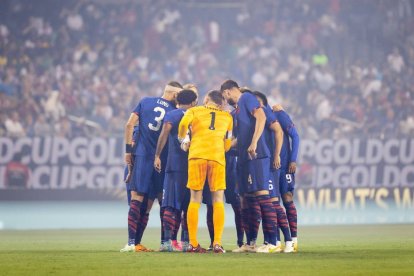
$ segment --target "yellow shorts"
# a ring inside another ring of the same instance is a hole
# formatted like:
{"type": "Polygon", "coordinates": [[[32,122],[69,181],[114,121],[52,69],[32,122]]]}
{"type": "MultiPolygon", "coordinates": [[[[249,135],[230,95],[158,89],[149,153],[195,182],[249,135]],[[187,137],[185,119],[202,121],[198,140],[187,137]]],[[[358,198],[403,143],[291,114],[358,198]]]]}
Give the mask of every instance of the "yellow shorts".
{"type": "Polygon", "coordinates": [[[208,160],[202,159],[190,159],[188,165],[188,179],[187,188],[194,190],[202,190],[204,186],[206,178],[207,177],[208,182],[210,191],[225,190],[226,188],[226,183],[225,166],[215,161],[208,160]]]}

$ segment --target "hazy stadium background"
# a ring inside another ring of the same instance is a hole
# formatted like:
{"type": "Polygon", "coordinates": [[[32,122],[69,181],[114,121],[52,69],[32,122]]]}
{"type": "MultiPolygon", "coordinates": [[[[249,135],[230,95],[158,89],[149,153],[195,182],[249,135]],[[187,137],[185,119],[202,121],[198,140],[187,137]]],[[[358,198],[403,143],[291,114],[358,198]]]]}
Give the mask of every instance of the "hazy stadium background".
{"type": "MultiPolygon", "coordinates": [[[[299,225],[398,223],[414,223],[414,1],[351,0],[233,1],[139,1],[116,0],[84,1],[40,1],[1,0],[0,5],[0,229],[127,228],[127,207],[123,174],[123,127],[133,107],[142,97],[160,95],[167,80],[196,83],[203,95],[209,89],[218,88],[223,79],[230,78],[267,94],[271,103],[281,103],[294,120],[301,138],[300,158],[298,163],[296,200],[299,208],[299,225]],[[5,176],[11,169],[30,169],[30,177],[18,183],[10,184],[5,176]],[[17,153],[21,155],[21,162],[13,161],[17,153]]],[[[159,226],[158,205],[150,218],[150,226],[159,226]]],[[[233,226],[233,212],[228,207],[226,225],[233,226]]]]}

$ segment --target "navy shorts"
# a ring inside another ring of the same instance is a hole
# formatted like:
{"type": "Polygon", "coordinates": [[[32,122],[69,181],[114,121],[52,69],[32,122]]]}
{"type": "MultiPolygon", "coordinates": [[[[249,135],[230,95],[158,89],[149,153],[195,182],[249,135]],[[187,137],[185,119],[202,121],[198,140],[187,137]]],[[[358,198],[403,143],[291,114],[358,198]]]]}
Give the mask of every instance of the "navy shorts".
{"type": "Polygon", "coordinates": [[[280,179],[279,183],[280,193],[282,196],[287,193],[290,192],[293,194],[294,193],[295,185],[295,176],[294,174],[286,173],[285,171],[281,171],[279,180],[280,179]]]}
{"type": "Polygon", "coordinates": [[[226,189],[224,192],[226,203],[231,204],[237,203],[236,202],[240,199],[236,190],[237,176],[236,161],[235,157],[230,159],[229,158],[226,164],[226,189]]]}
{"type": "Polygon", "coordinates": [[[276,170],[272,170],[272,168],[269,173],[269,194],[271,198],[278,197],[280,197],[279,185],[280,173],[280,169],[276,170]]]}
{"type": "Polygon", "coordinates": [[[153,166],[154,160],[154,156],[135,156],[134,164],[133,168],[133,172],[129,186],[130,190],[142,194],[147,195],[149,200],[153,200],[158,197],[156,196],[162,193],[165,173],[164,170],[160,173],[155,170],[153,166]]]}
{"type": "Polygon", "coordinates": [[[212,197],[211,192],[208,184],[206,179],[206,181],[203,189],[202,202],[202,203],[208,205],[212,205],[212,197]]]}
{"type": "Polygon", "coordinates": [[[239,190],[240,194],[249,193],[264,190],[268,190],[269,175],[270,159],[268,158],[263,158],[259,159],[250,160],[240,165],[239,170],[239,190]]]}
{"type": "Polygon", "coordinates": [[[186,187],[188,178],[188,171],[173,171],[171,172],[166,172],[164,182],[163,188],[162,207],[170,207],[174,208],[178,210],[182,210],[187,209],[190,199],[190,190],[186,187]]]}

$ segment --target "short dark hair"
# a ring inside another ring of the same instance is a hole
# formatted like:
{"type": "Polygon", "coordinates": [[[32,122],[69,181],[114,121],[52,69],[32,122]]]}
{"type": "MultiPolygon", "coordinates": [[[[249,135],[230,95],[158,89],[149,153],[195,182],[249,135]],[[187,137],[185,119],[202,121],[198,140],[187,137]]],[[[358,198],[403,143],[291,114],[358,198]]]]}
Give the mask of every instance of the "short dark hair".
{"type": "Polygon", "coordinates": [[[268,101],[266,95],[263,93],[258,91],[254,91],[253,94],[258,97],[262,100],[264,106],[267,106],[268,105],[268,101]]]}
{"type": "Polygon", "coordinates": [[[177,98],[176,99],[178,104],[185,105],[191,104],[193,102],[197,99],[197,94],[193,91],[188,89],[184,89],[177,94],[177,98]]]}
{"type": "Polygon", "coordinates": [[[221,92],[217,90],[212,90],[208,92],[207,95],[214,103],[218,105],[222,105],[223,104],[225,100],[221,92]]]}
{"type": "Polygon", "coordinates": [[[234,87],[239,88],[239,85],[233,80],[229,80],[231,79],[224,81],[221,86],[220,88],[220,92],[223,92],[225,90],[230,89],[234,87]]]}
{"type": "Polygon", "coordinates": [[[166,85],[168,85],[179,88],[183,88],[183,87],[179,82],[175,81],[171,81],[166,85]]]}

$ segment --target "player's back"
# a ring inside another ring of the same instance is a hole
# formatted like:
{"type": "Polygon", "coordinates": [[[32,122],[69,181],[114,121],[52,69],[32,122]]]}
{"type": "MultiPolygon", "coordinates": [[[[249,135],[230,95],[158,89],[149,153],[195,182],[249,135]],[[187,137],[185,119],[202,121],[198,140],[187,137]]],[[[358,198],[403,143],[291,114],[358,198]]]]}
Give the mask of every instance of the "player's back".
{"type": "Polygon", "coordinates": [[[168,154],[166,167],[166,171],[186,171],[188,168],[188,153],[182,150],[180,146],[180,143],[178,139],[178,130],[179,124],[183,116],[184,116],[185,110],[178,108],[167,113],[164,120],[164,123],[170,123],[172,127],[168,139],[168,154]]]}
{"type": "Polygon", "coordinates": [[[160,97],[148,97],[143,99],[142,99],[136,107],[133,112],[137,114],[139,118],[139,127],[137,143],[136,148],[136,155],[154,155],[158,138],[160,134],[162,127],[164,118],[167,112],[175,109],[175,105],[171,102],[164,99],[160,97]]]}
{"type": "MultiPolygon", "coordinates": [[[[256,98],[252,93],[248,92],[244,92],[240,98],[238,104],[236,111],[236,120],[237,142],[238,153],[239,159],[238,159],[240,163],[246,162],[249,158],[247,150],[251,143],[255,129],[256,124],[256,120],[253,115],[256,109],[261,108],[260,104],[256,98]]],[[[256,150],[257,158],[263,158],[270,157],[270,152],[265,140],[265,135],[261,135],[258,141],[256,150]]]]}
{"type": "Polygon", "coordinates": [[[215,161],[224,165],[225,165],[225,149],[224,140],[228,130],[232,130],[232,117],[228,112],[208,106],[199,106],[191,108],[186,112],[192,112],[193,119],[191,125],[191,142],[189,152],[189,159],[198,158],[215,161]]]}

